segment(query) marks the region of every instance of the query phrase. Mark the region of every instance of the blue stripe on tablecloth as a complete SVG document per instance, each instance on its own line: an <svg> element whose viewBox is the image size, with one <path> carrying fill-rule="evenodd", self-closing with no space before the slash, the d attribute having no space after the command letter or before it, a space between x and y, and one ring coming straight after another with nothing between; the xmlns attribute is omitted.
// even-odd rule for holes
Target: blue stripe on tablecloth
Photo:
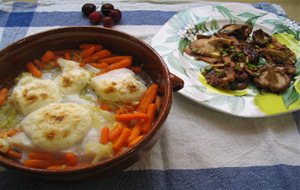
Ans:
<svg viewBox="0 0 300 190"><path fill-rule="evenodd" d="M10 14L11 13L5 12L0 10L0 27L4 27L6 25L8 18Z"/></svg>
<svg viewBox="0 0 300 190"><path fill-rule="evenodd" d="M105 179L96 179L77 182L58 183L58 182L40 180L35 178L17 176L16 174L9 172L0 173L0 189L10 189L8 190L25 189L36 190L41 189L45 190L50 189L60 190L99 189L139 189L194 189L273 189L300 189L300 182L299 178L300 174L300 166L278 165L272 166L239 167L229 168L204 169L192 170L168 170L164 171L160 170L132 171L126 171L119 175ZM14 182L18 180L18 184Z"/></svg>
<svg viewBox="0 0 300 190"><path fill-rule="evenodd" d="M30 27L34 27L55 26L59 26L90 25L89 20L80 13L82 12L35 12L34 16L30 25ZM125 25L162 25L177 12L171 11L122 11L122 21L118 24Z"/></svg>
<svg viewBox="0 0 300 190"><path fill-rule="evenodd" d="M26 35L27 32L34 15L34 12L36 8L36 3L17 2L13 4L12 9L13 12L11 13L0 11L0 27L4 28L1 39L0 45L0 49L9 44L22 38ZM19 11L20 12L15 12L15 11Z"/></svg>

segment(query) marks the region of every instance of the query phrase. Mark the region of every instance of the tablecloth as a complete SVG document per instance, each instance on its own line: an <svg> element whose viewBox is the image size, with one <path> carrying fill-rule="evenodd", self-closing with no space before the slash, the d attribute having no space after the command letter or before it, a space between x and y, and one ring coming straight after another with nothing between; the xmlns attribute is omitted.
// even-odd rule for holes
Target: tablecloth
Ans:
<svg viewBox="0 0 300 190"><path fill-rule="evenodd" d="M17 175L13 172L4 170L0 172L0 189L28 189L32 190L39 189L70 189L74 190L81 189L300 189L300 183L300 111L275 117L252 119L241 118L211 110L196 103L175 92L171 111L163 126L164 130L160 139L152 149L140 160L122 173L106 179L89 179L84 181L60 183L52 181L45 181L40 179ZM52 28L68 26L90 25L89 21L81 15L81 6L86 2L77 0L43 0L38 1L17 2L5 1L0 3L0 49L27 35ZM123 16L122 21L114 28L131 34L149 43L152 37L166 21L179 11L188 8L213 4L210 2L196 1L113 1L114 6L122 10ZM250 4L240 4L240 6L251 6L277 14L285 16L285 12L280 6L266 3ZM102 1L93 1L100 7Z"/></svg>

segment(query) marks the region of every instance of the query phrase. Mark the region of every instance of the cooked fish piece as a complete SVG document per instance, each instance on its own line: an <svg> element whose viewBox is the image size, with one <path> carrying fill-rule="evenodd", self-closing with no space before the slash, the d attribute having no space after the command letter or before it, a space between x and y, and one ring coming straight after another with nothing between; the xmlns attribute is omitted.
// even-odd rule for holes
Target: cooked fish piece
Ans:
<svg viewBox="0 0 300 190"><path fill-rule="evenodd" d="M54 82L50 80L44 80L40 79L30 76L24 76L18 83L14 89L13 88L12 96L12 100L17 109L23 114L26 115L40 108L49 104L49 103L53 103L60 102L61 100L61 95L55 82Z"/></svg>
<svg viewBox="0 0 300 190"><path fill-rule="evenodd" d="M56 79L57 83L58 83L59 89L64 95L79 93L88 83L91 77L89 72L79 66L79 63L73 61L67 60L61 58L57 60L58 63L61 67L63 71L62 72Z"/></svg>
<svg viewBox="0 0 300 190"><path fill-rule="evenodd" d="M86 134L92 126L92 119L90 115L89 111L80 105L73 103L55 103L39 109L33 112L26 117L20 124L20 126L28 137L30 138L34 145L44 151L60 151L69 148L78 143L84 138Z"/></svg>
<svg viewBox="0 0 300 190"><path fill-rule="evenodd" d="M142 96L146 90L146 85L145 87L144 83L137 79L135 75L131 70L124 68L123 69L119 69L115 70L109 72L92 78L91 81L91 85L94 90L95 90L96 94L102 98L102 99L113 102L119 102L128 103L132 102L139 101Z"/></svg>

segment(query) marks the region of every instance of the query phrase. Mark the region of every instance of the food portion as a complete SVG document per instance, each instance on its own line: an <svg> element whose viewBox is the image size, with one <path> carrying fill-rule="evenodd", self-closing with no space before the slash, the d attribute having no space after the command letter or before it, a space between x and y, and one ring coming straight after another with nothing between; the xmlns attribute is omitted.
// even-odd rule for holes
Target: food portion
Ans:
<svg viewBox="0 0 300 190"><path fill-rule="evenodd" d="M95 90L96 94L103 98L105 101L120 102L127 103L139 101L146 90L146 86L141 81L137 79L134 73L129 69L125 68L123 69L118 69L92 78L91 81L91 85L94 90Z"/></svg>
<svg viewBox="0 0 300 190"><path fill-rule="evenodd" d="M35 77L31 76L25 76L21 78L21 79L13 89L12 94L12 103L13 101L15 107L19 110L19 112L25 115L26 115L37 109L52 103L60 102L62 97L58 87L55 83L54 81L48 80L39 79Z"/></svg>
<svg viewBox="0 0 300 190"><path fill-rule="evenodd" d="M91 75L88 71L80 67L80 64L74 61L67 60L60 58L57 61L62 70L61 74L56 78L60 92L63 94L71 94L80 93L83 88L87 85L90 79Z"/></svg>
<svg viewBox="0 0 300 190"><path fill-rule="evenodd" d="M30 114L20 123L20 127L24 132L31 140L34 145L39 149L52 152L57 151L63 150L69 148L82 140L88 131L92 126L92 119L89 111L82 106L75 103L58 103L56 104L51 104L35 111Z"/></svg>
<svg viewBox="0 0 300 190"><path fill-rule="evenodd" d="M160 98L158 94L158 87L142 69L142 64L137 62L129 55L117 55L105 48L100 44L81 44L78 49L51 51L46 51L42 56L31 61L26 64L27 72L23 72L12 82L1 84L0 97L0 154L27 167L51 170L64 170L89 166L119 155L138 144L151 129L160 108Z"/></svg>
<svg viewBox="0 0 300 190"><path fill-rule="evenodd" d="M246 89L251 83L262 89L270 92L279 93L287 89L296 73L296 69L295 65L296 61L296 54L261 29L255 30L254 32L251 26L244 24L230 24L224 26L217 32L210 36L202 35L197 35L197 39L191 42L185 50L186 53L194 57L198 60L204 61L211 64L202 71L208 84L220 89L239 90Z"/></svg>

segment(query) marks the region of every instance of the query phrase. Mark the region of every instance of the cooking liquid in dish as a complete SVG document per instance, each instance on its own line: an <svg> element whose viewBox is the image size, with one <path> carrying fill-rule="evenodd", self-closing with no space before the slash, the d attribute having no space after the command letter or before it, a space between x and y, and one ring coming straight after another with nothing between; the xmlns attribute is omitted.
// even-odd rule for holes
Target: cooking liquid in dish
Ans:
<svg viewBox="0 0 300 190"><path fill-rule="evenodd" d="M15 80L14 86L7 88L3 87L0 92L0 131L0 151L3 156L19 162L27 167L52 170L60 170L86 166L100 162L118 155L137 144L150 131L156 115L160 107L160 98L157 93L158 85L152 82L149 76L142 71L141 67L133 66L133 60L131 56L116 56L98 44L82 44L78 50L53 51L47 51L40 59L36 59L26 65L29 72L22 72Z"/></svg>

